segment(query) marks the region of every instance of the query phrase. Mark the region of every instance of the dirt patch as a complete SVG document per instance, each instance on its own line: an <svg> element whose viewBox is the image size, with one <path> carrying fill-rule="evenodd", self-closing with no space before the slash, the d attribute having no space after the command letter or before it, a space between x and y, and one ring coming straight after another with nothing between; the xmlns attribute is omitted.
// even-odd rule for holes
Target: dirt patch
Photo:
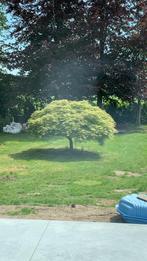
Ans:
<svg viewBox="0 0 147 261"><path fill-rule="evenodd" d="M6 168L0 169L0 174L6 174L4 173L14 174L18 172L24 171L26 168L26 167L22 165L23 166L19 167L15 166Z"/></svg>
<svg viewBox="0 0 147 261"><path fill-rule="evenodd" d="M140 177L142 175L139 173L127 172L127 176L130 177Z"/></svg>
<svg viewBox="0 0 147 261"><path fill-rule="evenodd" d="M8 175L10 174L6 175L2 174L4 175L0 175L0 181L6 182L9 181L13 181L17 178L13 175Z"/></svg>
<svg viewBox="0 0 147 261"><path fill-rule="evenodd" d="M121 171L117 170L116 172L115 170L115 175L119 177L124 176L125 175L125 171Z"/></svg>
<svg viewBox="0 0 147 261"><path fill-rule="evenodd" d="M126 193L127 194L128 193L129 194L134 192L133 189L115 189L114 192L119 193Z"/></svg>
<svg viewBox="0 0 147 261"><path fill-rule="evenodd" d="M82 179L84 180L79 180L74 182L74 184L82 186L91 186L100 185L103 183L100 181L90 180L86 180Z"/></svg>
<svg viewBox="0 0 147 261"><path fill-rule="evenodd" d="M143 174L132 172L130 172L117 170L114 172L117 177L121 177L125 176L130 177L139 177Z"/></svg>
<svg viewBox="0 0 147 261"><path fill-rule="evenodd" d="M115 200L110 199L106 199L102 198L101 200L100 197L97 201L96 205L98 206L107 207L111 207L115 206L116 202Z"/></svg>
<svg viewBox="0 0 147 261"><path fill-rule="evenodd" d="M35 193L28 193L25 195L30 196L40 196L42 194L38 192L33 192Z"/></svg>
<svg viewBox="0 0 147 261"><path fill-rule="evenodd" d="M25 205L15 206L16 205L11 206L1 205L0 208L0 218L16 218L33 219L54 220L76 221L91 221L112 222L123 222L123 221L120 216L116 213L115 208L110 207L104 208L106 207L90 206L83 206L79 205L73 206L60 206L56 207L36 206L29 206ZM30 207L30 211L28 210ZM27 212L26 210L27 207Z"/></svg>

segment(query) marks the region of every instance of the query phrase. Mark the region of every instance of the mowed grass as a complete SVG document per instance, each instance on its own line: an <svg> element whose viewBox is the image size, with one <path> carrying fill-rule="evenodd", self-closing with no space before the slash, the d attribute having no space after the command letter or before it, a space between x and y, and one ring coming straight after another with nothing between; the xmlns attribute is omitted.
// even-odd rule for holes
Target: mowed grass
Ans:
<svg viewBox="0 0 147 261"><path fill-rule="evenodd" d="M50 206L57 205L68 205L72 204L91 205L96 205L104 199L110 199L116 201L120 199L123 195L134 192L143 192L147 191L147 131L116 135L112 140L107 140L104 146L101 146L95 142L91 141L87 141L83 143L76 143L76 150L72 153L67 150L68 140L60 138L41 139L33 138L25 134L14 135L0 134L0 204L9 204L44 205Z"/></svg>

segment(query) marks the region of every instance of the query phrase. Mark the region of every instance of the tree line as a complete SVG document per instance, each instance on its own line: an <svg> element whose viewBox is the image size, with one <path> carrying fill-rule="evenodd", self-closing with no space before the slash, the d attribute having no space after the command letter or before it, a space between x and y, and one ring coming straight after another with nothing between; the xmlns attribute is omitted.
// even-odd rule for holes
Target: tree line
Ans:
<svg viewBox="0 0 147 261"><path fill-rule="evenodd" d="M2 5L4 9L0 16L1 24L2 28L5 23L4 21L8 16L13 17L8 29L15 40L14 42L1 42L0 57L3 65L10 70L18 69L19 75L11 75L1 70L0 77L0 104L1 102L0 114L4 117L9 114L14 114L21 109L27 118L33 111L36 107L43 106L47 102L58 99L63 99L78 100L87 99L92 102L96 102L100 107L115 108L114 104L118 104L121 99L122 104L136 105L136 111L138 123L140 123L141 113L141 106L146 97L146 64L145 60L146 36L146 27L145 4L145 0L89 0L85 1L81 0L43 0L39 1L31 0L15 0L11 1L2 1Z"/></svg>

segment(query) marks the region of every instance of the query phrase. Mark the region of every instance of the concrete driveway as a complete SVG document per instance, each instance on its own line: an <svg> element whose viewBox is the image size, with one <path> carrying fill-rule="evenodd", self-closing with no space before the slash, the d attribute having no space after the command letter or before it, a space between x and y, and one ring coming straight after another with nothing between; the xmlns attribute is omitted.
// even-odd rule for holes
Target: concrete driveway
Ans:
<svg viewBox="0 0 147 261"><path fill-rule="evenodd" d="M85 222L74 222L27 220L0 219L0 261L147 261L147 226L145 225L111 223Z"/></svg>

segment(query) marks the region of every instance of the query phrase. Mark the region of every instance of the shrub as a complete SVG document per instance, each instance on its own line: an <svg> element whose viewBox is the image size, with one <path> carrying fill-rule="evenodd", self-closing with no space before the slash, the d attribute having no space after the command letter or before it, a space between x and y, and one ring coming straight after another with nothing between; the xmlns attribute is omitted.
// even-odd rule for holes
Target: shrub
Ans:
<svg viewBox="0 0 147 261"><path fill-rule="evenodd" d="M87 101L76 101L62 100L58 100L52 102L43 109L39 111L34 112L28 122L29 130L34 134L41 136L52 135L57 136L61 136L66 137L69 141L70 149L73 149L73 139L82 140L88 140L86 139L96 140L102 144L106 138L111 137L116 132L115 127L115 123L111 116L104 111L98 107L90 105Z"/></svg>

